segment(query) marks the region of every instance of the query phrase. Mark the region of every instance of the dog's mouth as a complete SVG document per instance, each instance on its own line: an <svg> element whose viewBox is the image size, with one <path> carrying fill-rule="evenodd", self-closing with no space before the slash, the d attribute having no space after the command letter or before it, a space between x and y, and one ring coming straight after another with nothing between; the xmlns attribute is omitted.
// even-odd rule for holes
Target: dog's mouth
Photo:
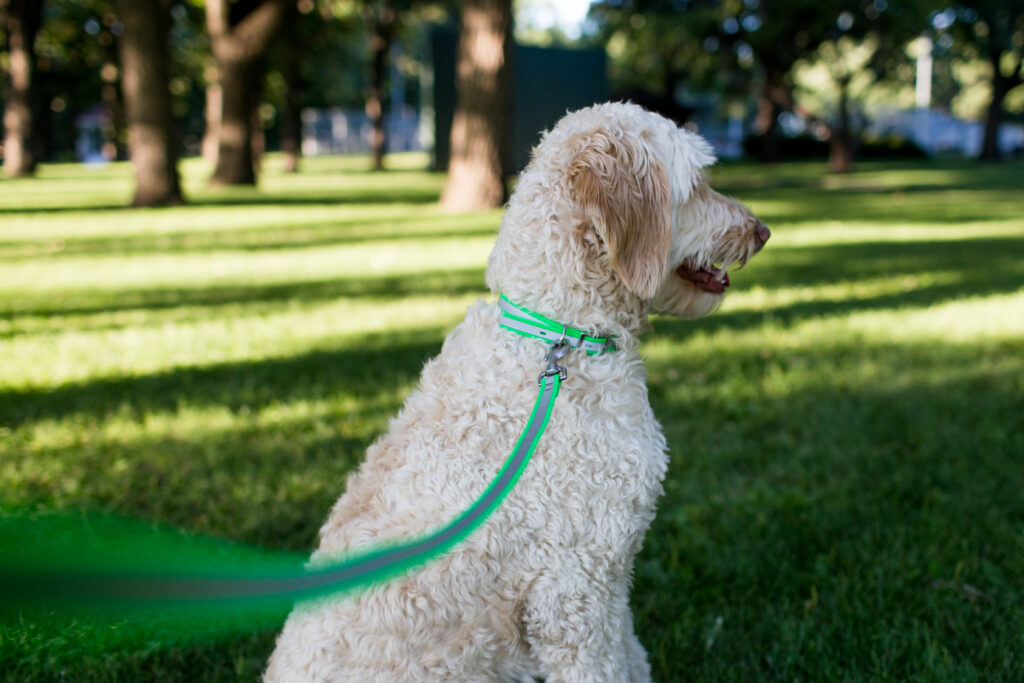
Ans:
<svg viewBox="0 0 1024 683"><path fill-rule="evenodd" d="M711 293L724 293L730 282L727 270L713 265L708 267L696 267L685 261L674 271L679 277L691 283L699 289Z"/></svg>

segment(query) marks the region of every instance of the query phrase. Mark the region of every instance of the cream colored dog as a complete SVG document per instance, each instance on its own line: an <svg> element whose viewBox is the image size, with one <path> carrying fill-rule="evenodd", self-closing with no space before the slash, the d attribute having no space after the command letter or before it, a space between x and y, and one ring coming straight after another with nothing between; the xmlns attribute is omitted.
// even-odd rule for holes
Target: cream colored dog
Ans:
<svg viewBox="0 0 1024 683"><path fill-rule="evenodd" d="M516 488L478 531L453 551L419 571L368 592L296 610L285 625L265 675L267 681L549 681L649 681L646 653L634 633L629 597L633 561L654 514L667 464L666 443L649 403L637 336L646 328L649 311L696 317L716 308L728 284L727 268L745 263L767 241L769 230L741 205L709 189L703 169L715 160L707 142L661 117L630 104L602 104L566 115L540 142L510 201L486 273L490 289L529 309L597 336L615 335L618 351L592 357L576 350L562 360L569 371L545 434ZM372 446L324 525L314 562L388 539L416 537L458 516L487 486L515 444L534 403L547 345L498 327L498 306L478 301L448 337L439 356L426 364L420 383L386 433Z"/></svg>

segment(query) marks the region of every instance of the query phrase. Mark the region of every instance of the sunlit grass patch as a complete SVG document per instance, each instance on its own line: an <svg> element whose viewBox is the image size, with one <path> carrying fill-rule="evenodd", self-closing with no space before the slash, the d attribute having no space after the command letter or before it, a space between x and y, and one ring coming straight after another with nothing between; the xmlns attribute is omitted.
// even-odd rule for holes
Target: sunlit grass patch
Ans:
<svg viewBox="0 0 1024 683"><path fill-rule="evenodd" d="M110 326L80 331L65 330L29 337L18 334L0 342L0 371L7 379L3 385L13 388L56 386L64 383L125 375L132 376L168 370L183 366L198 367L229 361L256 361L327 348L372 334L383 334L400 326L403 331L411 334L424 329L434 331L452 326L481 293L450 298L411 295L394 302L382 299L326 301L316 305L298 305L273 312L219 311L228 314L218 318L208 310L193 311L192 319L159 321L154 325Z"/></svg>

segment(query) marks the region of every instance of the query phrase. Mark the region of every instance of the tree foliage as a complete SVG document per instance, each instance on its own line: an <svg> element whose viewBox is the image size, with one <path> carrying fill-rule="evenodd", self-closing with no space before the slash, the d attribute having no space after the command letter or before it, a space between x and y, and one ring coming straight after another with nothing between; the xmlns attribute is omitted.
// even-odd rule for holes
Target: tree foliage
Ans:
<svg viewBox="0 0 1024 683"><path fill-rule="evenodd" d="M593 5L588 18L599 26L594 41L606 45L613 60L612 76L619 91L641 88L669 97L692 91L717 93L726 107L753 99L756 103L753 130L760 140L757 150L763 160L777 157L780 113L796 110L805 119L823 126L835 145L851 138L851 107L856 108L858 99L879 86L891 85L893 74L906 75L906 44L925 32L937 38L937 50L944 51L955 43L959 49L973 44L976 53L990 55L993 99L998 98L1020 85L1024 66L1024 23L1021 0L947 3L935 0L603 0ZM814 85L814 106L808 109L795 80L796 71L813 66L821 72ZM937 84L948 100L956 89L946 61L946 70L936 75ZM837 170L848 168L848 163L837 160Z"/></svg>
<svg viewBox="0 0 1024 683"><path fill-rule="evenodd" d="M985 130L981 154L982 158L994 160L999 158L998 136L1000 127L1007 113L1005 108L1007 99L1016 88L1024 89L1024 0L972 0L955 2L944 8L933 10L929 16L930 23L940 47L957 49L962 55L978 58L987 64L989 96L985 114Z"/></svg>

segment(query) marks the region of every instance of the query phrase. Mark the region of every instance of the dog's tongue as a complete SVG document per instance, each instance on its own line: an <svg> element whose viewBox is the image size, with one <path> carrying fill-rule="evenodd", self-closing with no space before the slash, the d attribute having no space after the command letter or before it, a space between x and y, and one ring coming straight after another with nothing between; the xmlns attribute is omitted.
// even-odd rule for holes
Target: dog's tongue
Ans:
<svg viewBox="0 0 1024 683"><path fill-rule="evenodd" d="M729 278L727 273L719 273L710 269L702 268L696 269L685 262L675 270L679 276L685 280L691 282L700 289L713 293L723 293L730 283ZM722 277L721 281L719 278L720 274Z"/></svg>

